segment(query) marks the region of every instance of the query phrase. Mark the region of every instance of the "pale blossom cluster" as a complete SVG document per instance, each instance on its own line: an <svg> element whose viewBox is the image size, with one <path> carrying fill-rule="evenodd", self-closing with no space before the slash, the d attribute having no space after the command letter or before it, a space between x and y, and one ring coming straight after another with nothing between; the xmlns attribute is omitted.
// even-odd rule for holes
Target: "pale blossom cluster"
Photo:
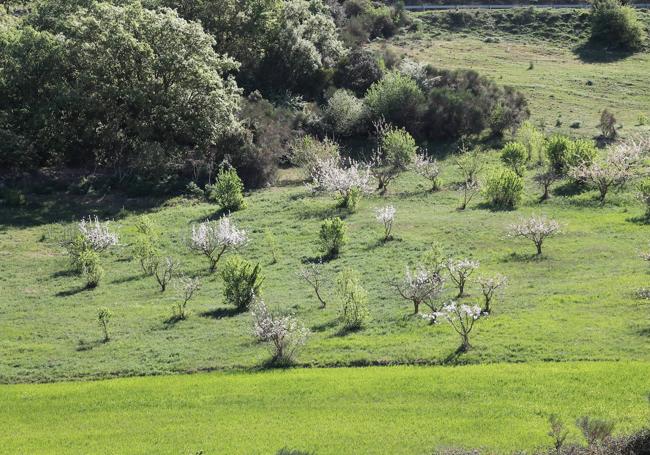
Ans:
<svg viewBox="0 0 650 455"><path fill-rule="evenodd" d="M459 290L458 297L463 297L465 286L467 281L470 276L480 265L479 261L468 259L460 259L448 258L445 263L445 267L447 270L452 281L455 283Z"/></svg>
<svg viewBox="0 0 650 455"><path fill-rule="evenodd" d="M387 206L375 209L375 216L377 221L383 224L384 228L384 240L390 239L396 211L395 207L391 205L387 205Z"/></svg>
<svg viewBox="0 0 650 455"><path fill-rule="evenodd" d="M119 239L117 234L110 231L108 222L101 223L97 217L94 218L88 217L88 220L82 218L78 225L79 232L83 237L86 243L96 252L100 252L118 244Z"/></svg>
<svg viewBox="0 0 650 455"><path fill-rule="evenodd" d="M332 158L318 159L311 176L314 183L312 189L316 191L323 191L331 193L337 193L345 199L354 191L362 193L368 193L372 191L372 187L370 183L371 177L370 167L353 160L349 160L346 166L341 165L338 159Z"/></svg>
<svg viewBox="0 0 650 455"><path fill-rule="evenodd" d="M309 336L310 332L298 319L291 315L276 315L271 312L263 300L257 298L251 309L251 314L253 321L253 334L259 340L270 344L274 361L283 364L290 363L296 353L306 342Z"/></svg>
<svg viewBox="0 0 650 455"><path fill-rule="evenodd" d="M225 216L216 221L206 221L192 227L192 231L189 246L192 250L200 252L210 259L210 270L214 271L219 260L224 253L229 249L235 249L245 244L248 240L246 231L238 229L231 220L229 216Z"/></svg>
<svg viewBox="0 0 650 455"><path fill-rule="evenodd" d="M545 239L560 233L560 224L555 220L549 219L542 215L538 216L534 215L529 218L520 220L518 223L512 224L508 227L506 235L513 238L518 237L529 239L535 244L538 256L542 254L542 246Z"/></svg>
<svg viewBox="0 0 650 455"><path fill-rule="evenodd" d="M469 335L473 328L475 323L481 316L482 312L480 307L476 305L459 304L453 301L446 304L440 311L428 316L437 323L442 319L446 320L461 337L462 342L459 350L465 351L471 348L469 340Z"/></svg>
<svg viewBox="0 0 650 455"><path fill-rule="evenodd" d="M440 172L440 167L437 160L430 158L424 154L417 154L412 165L414 172L424 178L428 179L432 184L432 189L435 190L439 188L439 182L438 180Z"/></svg>
<svg viewBox="0 0 650 455"><path fill-rule="evenodd" d="M412 302L414 306L414 314L419 314L419 305L424 304L434 310L433 301L439 295L443 288L444 284L444 280L440 274L436 271L431 270L422 266L417 266L414 271L407 267L405 273L403 280L395 285L396 288L401 297Z"/></svg>
<svg viewBox="0 0 650 455"><path fill-rule="evenodd" d="M609 152L606 158L600 162L588 163L582 163L570 169L570 175L577 180L589 182L599 190L600 194L600 201L604 202L606 196L610 188L624 185L636 175L636 167L647 146L641 141L630 140L616 144Z"/></svg>

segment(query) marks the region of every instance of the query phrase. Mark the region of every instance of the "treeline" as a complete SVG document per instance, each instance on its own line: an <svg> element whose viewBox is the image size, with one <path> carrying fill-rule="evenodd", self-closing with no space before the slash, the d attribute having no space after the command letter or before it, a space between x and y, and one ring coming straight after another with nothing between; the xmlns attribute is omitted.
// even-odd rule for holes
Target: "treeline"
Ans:
<svg viewBox="0 0 650 455"><path fill-rule="evenodd" d="M187 0L72 0L64 2L42 0L24 5L21 15L3 11L0 18L0 168L6 173L45 168L78 168L109 175L119 184L133 180L209 180L224 159L233 164L249 187L270 183L293 138L308 133L324 136L367 137L376 121L385 119L421 138L452 138L490 128L495 135L518 125L527 115L526 104L521 95L470 72L448 72L402 60L388 51L379 56L362 47L369 40L388 37L411 24L400 3L392 5L368 0L225 0L217 2L198 2Z"/></svg>

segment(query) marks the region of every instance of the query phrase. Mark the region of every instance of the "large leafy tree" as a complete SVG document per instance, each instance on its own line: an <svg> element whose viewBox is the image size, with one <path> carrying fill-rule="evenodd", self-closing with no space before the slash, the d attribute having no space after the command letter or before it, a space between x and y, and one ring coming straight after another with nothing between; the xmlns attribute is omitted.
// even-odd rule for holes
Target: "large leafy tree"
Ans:
<svg viewBox="0 0 650 455"><path fill-rule="evenodd" d="M210 147L231 129L236 128L240 93L236 83L224 75L238 68L235 61L214 52L215 39L204 32L200 24L186 21L170 9L149 10L141 6L139 2L127 2L123 5L80 1L83 5L62 16L41 17L48 8L39 9L29 25L4 34L1 45L4 74L0 104L2 115L0 129L16 136L15 143L31 151L32 164L40 165L54 161L69 165L93 165L109 167L119 171L134 170L160 171L179 162L188 151Z"/></svg>

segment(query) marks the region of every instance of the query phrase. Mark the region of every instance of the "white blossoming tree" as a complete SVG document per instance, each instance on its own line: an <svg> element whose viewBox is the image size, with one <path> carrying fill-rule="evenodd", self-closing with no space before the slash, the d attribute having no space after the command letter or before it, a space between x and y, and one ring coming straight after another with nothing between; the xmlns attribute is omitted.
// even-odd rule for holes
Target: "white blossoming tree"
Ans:
<svg viewBox="0 0 650 455"><path fill-rule="evenodd" d="M79 234L83 237L84 242L94 251L101 252L113 246L117 245L119 240L118 235L110 230L108 221L101 223L97 217L94 218L88 217L88 220L82 218L78 225Z"/></svg>
<svg viewBox="0 0 650 455"><path fill-rule="evenodd" d="M297 276L310 285L313 289L320 303L322 308L326 308L326 302L322 296L322 288L325 281L325 277L323 269L323 265L321 261L308 264L298 271Z"/></svg>
<svg viewBox="0 0 650 455"><path fill-rule="evenodd" d="M560 225L556 220L549 219L544 216L538 216L534 215L527 219L523 219L516 223L509 226L506 233L507 237L514 238L518 237L528 239L534 243L539 257L542 253L542 247L546 238L554 236L561 233L560 229Z"/></svg>
<svg viewBox="0 0 650 455"><path fill-rule="evenodd" d="M443 307L441 311L435 314L435 321L446 320L461 337L461 344L458 349L458 352L465 352L472 348L469 340L469 336L473 329L476 321L481 317L481 310L479 306L475 305L471 305L459 304L453 301Z"/></svg>
<svg viewBox="0 0 650 455"><path fill-rule="evenodd" d="M504 289L507 285L507 278L502 275L498 274L492 277L478 277L477 280L484 298L484 305L481 311L485 314L489 314L491 311L491 304L499 291Z"/></svg>
<svg viewBox="0 0 650 455"><path fill-rule="evenodd" d="M439 178L440 172L440 167L436 159L429 158L426 154L422 153L416 155L412 167L414 172L424 178L431 182L431 191L436 191L440 189L440 182Z"/></svg>
<svg viewBox="0 0 650 455"><path fill-rule="evenodd" d="M371 175L369 166L360 163L353 160L348 160L347 165L343 167L337 158L327 158L318 160L311 176L314 183L312 187L314 191L322 191L335 194L341 199L340 205L352 211L355 210L362 195L371 192L372 188L370 184Z"/></svg>
<svg viewBox="0 0 650 455"><path fill-rule="evenodd" d="M306 343L310 332L305 326L292 315L283 315L273 314L262 299L256 299L251 309L251 314L253 321L253 332L255 337L262 342L269 344L272 355L272 362L277 365L287 365L292 363L298 350Z"/></svg>
<svg viewBox="0 0 650 455"><path fill-rule="evenodd" d="M176 281L175 287L180 301L173 307L173 319L180 320L184 320L188 317L187 305L190 300L194 297L195 293L199 291L201 287L201 280L197 277L190 277L182 276Z"/></svg>
<svg viewBox="0 0 650 455"><path fill-rule="evenodd" d="M445 263L445 267L451 279L456 285L458 292L457 298L461 298L465 295L464 291L468 280L471 275L480 265L479 261L468 259L460 259L448 258Z"/></svg>
<svg viewBox="0 0 650 455"><path fill-rule="evenodd" d="M575 180L584 181L591 184L597 188L599 192L599 201L603 205L610 189L623 186L633 178L637 173L636 167L645 148L644 142L631 141L625 142L621 142L612 148L604 160L596 161L589 163L582 163L570 169L569 173Z"/></svg>
<svg viewBox="0 0 650 455"><path fill-rule="evenodd" d="M206 221L192 227L192 231L189 244L189 248L204 255L209 259L210 265L210 272L214 272L221 257L230 249L236 249L244 245L248 240L246 231L238 229L236 227L229 217L225 216L216 221Z"/></svg>
<svg viewBox="0 0 650 455"><path fill-rule="evenodd" d="M375 214L376 220L382 224L384 228L384 234L383 241L387 241L393 238L391 234L395 216L396 211L395 206L389 205L384 207L378 208L375 210Z"/></svg>
<svg viewBox="0 0 650 455"><path fill-rule="evenodd" d="M436 271L428 269L422 266L418 266L413 270L406 268L404 277L401 281L394 284L397 291L402 298L412 302L413 306L413 314L419 314L420 307L423 303L428 306L432 312L436 311L434 300L438 297L442 290L444 285L444 280L440 274Z"/></svg>

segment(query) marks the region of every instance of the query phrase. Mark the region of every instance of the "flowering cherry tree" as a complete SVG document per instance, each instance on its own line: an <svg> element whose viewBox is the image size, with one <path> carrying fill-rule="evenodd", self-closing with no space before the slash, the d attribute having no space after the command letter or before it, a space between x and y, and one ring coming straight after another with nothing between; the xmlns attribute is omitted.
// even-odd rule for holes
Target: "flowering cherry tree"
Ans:
<svg viewBox="0 0 650 455"><path fill-rule="evenodd" d="M185 320L188 314L187 307L188 302L194 297L195 293L199 291L201 287L201 280L197 277L190 277L182 276L177 281L175 286L179 297L182 302L177 303L174 307L174 318L181 320Z"/></svg>
<svg viewBox="0 0 650 455"><path fill-rule="evenodd" d="M507 286L507 278L502 275L498 274L493 277L478 277L477 280L484 298L484 306L482 310L483 314L489 314L491 310L491 304L494 299L497 292L503 289Z"/></svg>
<svg viewBox="0 0 650 455"><path fill-rule="evenodd" d="M299 278L300 278L309 284L313 288L322 308L326 308L326 301L322 298L321 292L325 279L323 271L323 265L320 261L316 263L311 263L300 269L297 274Z"/></svg>
<svg viewBox="0 0 650 455"><path fill-rule="evenodd" d="M537 216L533 215L528 219L523 219L516 223L509 226L507 232L507 237L515 238L518 237L529 239L535 244L538 256L542 254L542 246L546 238L556 235L560 233L560 225L556 220L548 219L544 216Z"/></svg>
<svg viewBox="0 0 650 455"><path fill-rule="evenodd" d="M355 209L361 195L373 191L370 182L371 176L370 167L362 164L353 160L348 160L347 166L342 166L337 158L327 158L325 159L319 159L311 175L313 182L312 189L316 191L323 191L338 194L341 199L341 205L351 210Z"/></svg>
<svg viewBox="0 0 650 455"><path fill-rule="evenodd" d="M101 223L97 217L94 218L88 217L88 220L82 218L78 225L79 232L85 242L93 251L100 252L118 244L118 235L115 233L110 231L108 222Z"/></svg>
<svg viewBox="0 0 650 455"><path fill-rule="evenodd" d="M480 265L479 261L475 261L470 259L459 259L449 258L445 263L445 267L448 272L451 279L456 285L459 291L457 297L459 298L465 296L464 291L467 281L471 275Z"/></svg>
<svg viewBox="0 0 650 455"><path fill-rule="evenodd" d="M219 261L225 252L230 249L236 249L245 244L248 240L246 231L238 229L231 221L230 216L225 216L216 221L206 221L192 227L192 231L189 246L191 250L199 252L206 256L210 262L210 271L214 272Z"/></svg>
<svg viewBox="0 0 650 455"><path fill-rule="evenodd" d="M256 299L251 310L251 314L253 321L253 332L255 337L259 340L269 344L272 355L272 361L277 364L283 365L290 364L293 360L297 352L306 342L310 332L305 326L292 315L281 315L273 314L262 299Z"/></svg>
<svg viewBox="0 0 650 455"><path fill-rule="evenodd" d="M467 180L458 186L458 190L460 193L462 198L461 200L461 204L458 209L461 210L465 210L467 206L476 195L480 193L481 189L480 183L476 180Z"/></svg>
<svg viewBox="0 0 650 455"><path fill-rule="evenodd" d="M435 321L438 322L442 319L446 320L461 337L461 344L458 350L460 352L465 352L472 348L469 340L469 336L476 322L481 317L481 310L479 306L475 305L471 305L459 304L452 301L443 307L441 311L435 314Z"/></svg>
<svg viewBox="0 0 650 455"><path fill-rule="evenodd" d="M570 175L577 180L584 181L592 184L598 189L600 203L604 204L606 196L611 188L623 186L636 175L636 167L645 148L644 142L629 141L627 142L621 142L612 148L605 159L591 163L582 163L570 169Z"/></svg>
<svg viewBox="0 0 650 455"><path fill-rule="evenodd" d="M383 240L386 241L390 240L392 237L391 233L396 212L395 206L389 205L384 207L378 208L375 211L376 220L384 225L384 236Z"/></svg>
<svg viewBox="0 0 650 455"><path fill-rule="evenodd" d="M431 191L436 191L441 188L439 179L440 169L437 160L429 158L426 154L417 154L414 160L412 167L414 172L431 182Z"/></svg>
<svg viewBox="0 0 650 455"><path fill-rule="evenodd" d="M397 291L401 297L412 302L414 309L414 314L419 314L419 309L421 304L427 305L434 313L436 310L433 304L434 299L438 297L444 286L444 280L440 274L436 271L430 270L419 265L415 270L411 270L407 266L403 280L394 284Z"/></svg>

